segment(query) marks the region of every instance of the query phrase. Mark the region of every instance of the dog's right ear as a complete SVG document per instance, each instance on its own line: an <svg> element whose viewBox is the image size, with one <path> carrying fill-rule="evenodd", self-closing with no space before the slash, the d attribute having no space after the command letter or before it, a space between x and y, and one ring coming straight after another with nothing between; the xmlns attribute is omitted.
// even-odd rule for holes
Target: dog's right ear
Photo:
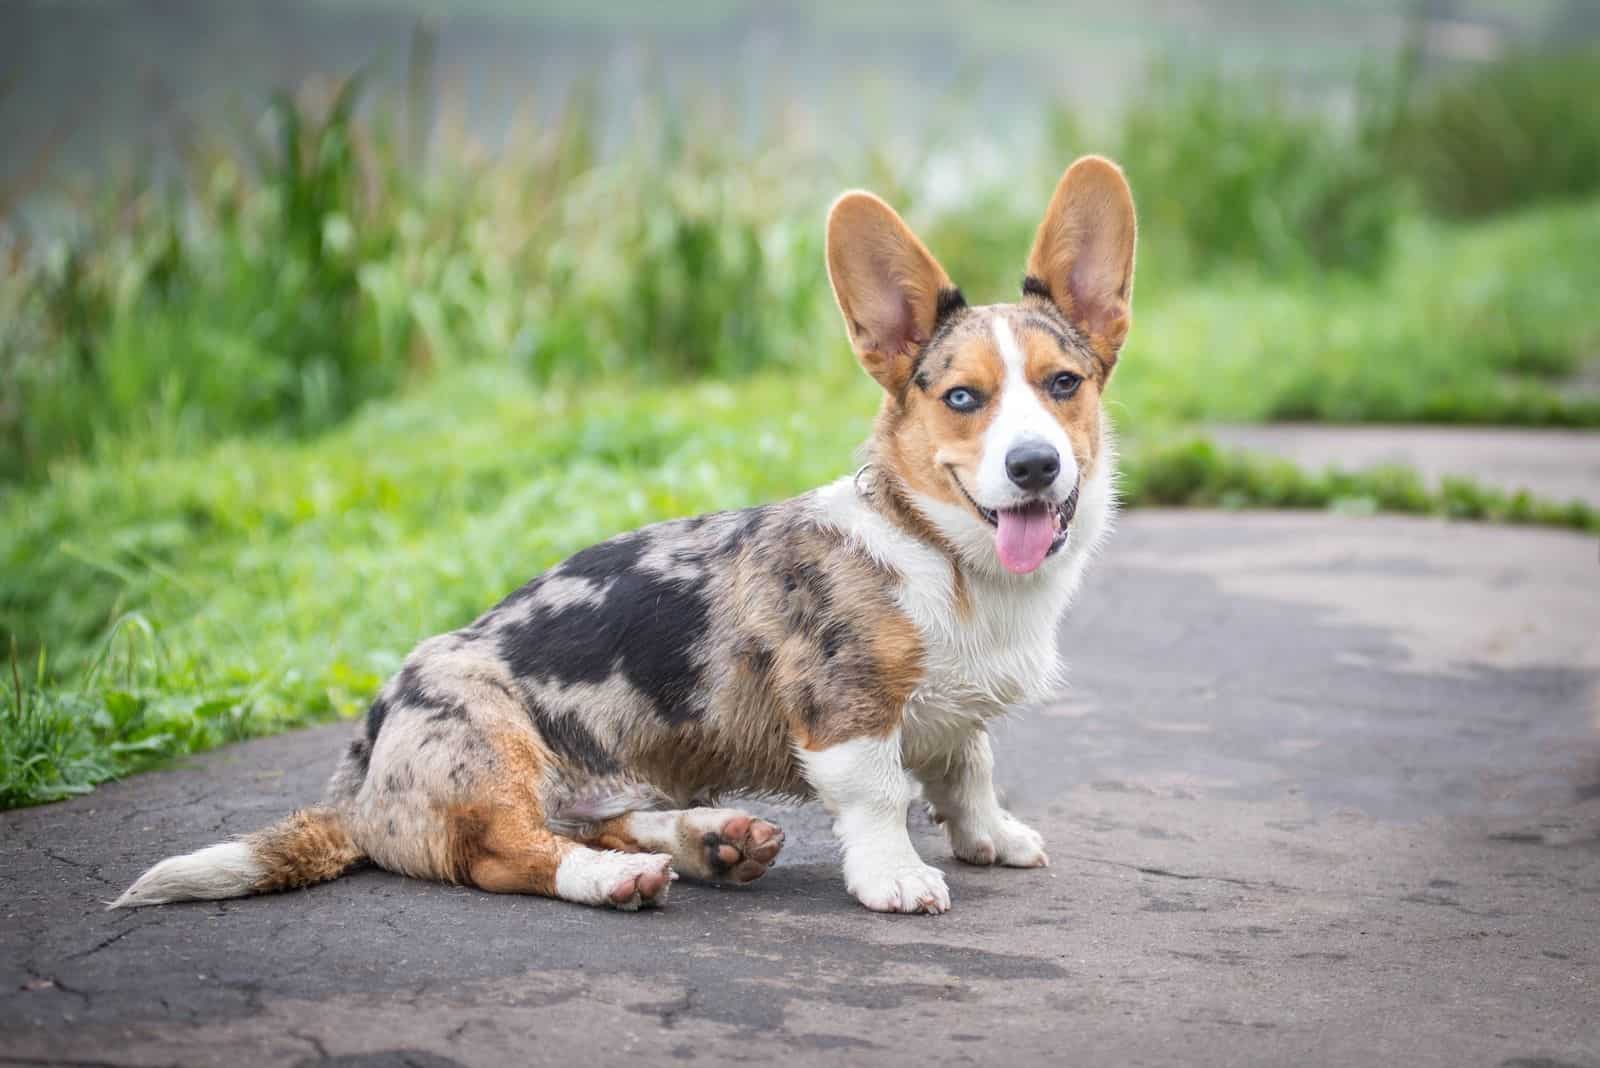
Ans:
<svg viewBox="0 0 1600 1068"><path fill-rule="evenodd" d="M961 303L960 295L933 256L893 209L873 194L858 191L843 194L830 209L827 226L826 257L832 286L854 349L864 368L891 394L900 395L912 373L915 356L934 333L941 311Z"/></svg>

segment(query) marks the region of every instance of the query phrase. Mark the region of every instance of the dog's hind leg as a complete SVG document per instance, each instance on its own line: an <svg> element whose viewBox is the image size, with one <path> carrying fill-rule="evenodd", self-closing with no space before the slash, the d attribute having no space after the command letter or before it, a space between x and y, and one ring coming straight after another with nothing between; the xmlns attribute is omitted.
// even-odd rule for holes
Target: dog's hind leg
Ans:
<svg viewBox="0 0 1600 1068"><path fill-rule="evenodd" d="M582 842L610 849L670 854L676 872L701 880L749 883L765 874L777 857L785 840L780 827L736 809L697 808L680 810L630 812L583 829L578 836Z"/></svg>
<svg viewBox="0 0 1600 1068"><path fill-rule="evenodd" d="M629 911L663 903L673 878L670 854L592 848L556 834L541 824L536 812L520 806L467 805L448 812L448 855L452 880L492 892L535 894L588 905L609 906Z"/></svg>
<svg viewBox="0 0 1600 1068"><path fill-rule="evenodd" d="M547 823L543 794L564 772L560 761L530 723L526 712L507 687L438 658L428 667L411 670L409 683L393 694L362 785L350 803L355 813L354 835L374 862L392 871L473 886L490 892L535 894L583 904L633 909L662 902L672 879L670 855L611 852L590 848L560 834Z"/></svg>
<svg viewBox="0 0 1600 1068"><path fill-rule="evenodd" d="M555 833L588 845L611 850L669 854L676 872L700 880L748 883L765 874L782 848L785 836L777 825L736 809L703 807L673 808L667 794L641 782L600 779L546 790L546 825Z"/></svg>

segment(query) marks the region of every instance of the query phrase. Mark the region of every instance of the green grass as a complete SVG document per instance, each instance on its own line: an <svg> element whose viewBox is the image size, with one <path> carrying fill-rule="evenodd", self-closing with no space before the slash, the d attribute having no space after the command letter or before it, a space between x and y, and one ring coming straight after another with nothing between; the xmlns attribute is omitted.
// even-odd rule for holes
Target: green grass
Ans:
<svg viewBox="0 0 1600 1068"><path fill-rule="evenodd" d="M1402 229L1387 268L1373 281L1337 275L1276 282L1243 273L1196 281L1148 300L1136 287L1135 332L1119 389L1130 412L1142 422L1305 420L1348 422L1414 422L1600 426L1600 399L1562 389L1562 381L1600 354L1600 319L1593 314L1593 295L1600 286L1600 201L1568 207L1540 210L1469 228L1417 221Z"/></svg>

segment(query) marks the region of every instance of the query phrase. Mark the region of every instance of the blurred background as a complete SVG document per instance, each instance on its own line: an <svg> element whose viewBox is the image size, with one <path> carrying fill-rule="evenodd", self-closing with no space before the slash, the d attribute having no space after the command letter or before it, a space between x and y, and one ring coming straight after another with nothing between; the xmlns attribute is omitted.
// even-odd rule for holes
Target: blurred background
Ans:
<svg viewBox="0 0 1600 1068"><path fill-rule="evenodd" d="M840 189L867 186L896 204L975 303L1014 299L1033 228L1063 167L1082 152L1108 153L1126 167L1142 217L1134 331L1109 393L1130 504L1389 510L1600 529L1595 500L1562 484L1481 477L1485 437L1406 438L1416 426L1567 428L1582 448L1600 413L1600 5L1589 0L1191 0L1187 3L853 2L514 3L510 0L6 0L0 15L0 631L11 662L0 710L0 806L50 800L187 751L359 709L418 638L466 621L552 561L598 539L659 518L788 496L848 471L876 407L875 387L853 365L822 270L822 218ZM1382 427L1367 449L1317 450L1309 425Z"/></svg>

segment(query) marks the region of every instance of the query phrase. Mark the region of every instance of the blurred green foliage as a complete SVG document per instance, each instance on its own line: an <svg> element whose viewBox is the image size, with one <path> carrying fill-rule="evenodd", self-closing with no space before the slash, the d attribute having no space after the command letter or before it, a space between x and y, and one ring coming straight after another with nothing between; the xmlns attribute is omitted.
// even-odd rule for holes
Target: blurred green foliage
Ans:
<svg viewBox="0 0 1600 1068"><path fill-rule="evenodd" d="M959 145L917 153L891 144L829 160L786 128L750 139L718 112L635 115L619 145L599 148L610 118L582 91L550 122L523 131L492 158L446 122L431 153L420 148L433 108L419 78L408 96L361 101L359 79L322 96L276 97L258 125L195 139L177 182L152 183L133 173L88 187L66 225L12 226L0 291L0 480L41 480L53 461L132 448L172 454L236 432L321 433L371 398L387 395L440 368L481 360L513 363L543 381L628 373L664 378L808 366L831 326L819 221L829 193L865 178L902 207L973 298L1009 297L1044 199L1064 163L1081 150L1107 151L1126 165L1142 211L1141 319L1221 298L1257 351L1273 348L1270 371L1308 367L1259 413L1289 417L1589 422L1593 408L1567 404L1537 380L1569 371L1595 339L1571 320L1573 291L1594 278L1558 227L1545 233L1560 249L1462 273L1413 270L1455 238L1417 212L1482 214L1584 193L1600 180L1600 63L1579 57L1512 60L1432 85L1400 71L1353 88L1357 117L1341 123L1267 83L1159 70L1108 129L1095 136L1063 106L1049 114L1044 148L997 173L966 164ZM1406 390L1372 375L1360 352L1347 362L1348 388L1325 394L1327 352L1378 335L1386 357L1431 360L1446 347L1429 339L1475 308L1484 309L1457 355L1494 380L1467 386L1404 371ZM1332 328L1402 276L1416 280L1384 327ZM1227 300L1227 293L1266 291L1268 315ZM1193 362L1216 347L1169 332ZM1238 407L1232 395L1217 391L1218 414ZM1580 208L1579 235L1594 234Z"/></svg>
<svg viewBox="0 0 1600 1068"><path fill-rule="evenodd" d="M1547 201L1580 198L1600 191L1600 48L1590 47L1565 53L1516 56L1496 64L1467 68L1428 85L1403 74L1401 91L1407 96L1382 132L1382 156L1398 175L1413 180L1430 210L1448 217L1481 217Z"/></svg>
<svg viewBox="0 0 1600 1068"><path fill-rule="evenodd" d="M1370 273L1382 267L1404 199L1402 186L1394 179L1363 124L1340 124L1316 109L1294 105L1280 85L1262 80L1230 80L1214 75L1185 75L1173 68L1160 68L1128 109L1115 142L1116 156L1140 194L1141 221L1147 230L1173 239L1161 251L1181 257L1198 274L1222 265L1246 263L1272 272L1330 268Z"/></svg>

